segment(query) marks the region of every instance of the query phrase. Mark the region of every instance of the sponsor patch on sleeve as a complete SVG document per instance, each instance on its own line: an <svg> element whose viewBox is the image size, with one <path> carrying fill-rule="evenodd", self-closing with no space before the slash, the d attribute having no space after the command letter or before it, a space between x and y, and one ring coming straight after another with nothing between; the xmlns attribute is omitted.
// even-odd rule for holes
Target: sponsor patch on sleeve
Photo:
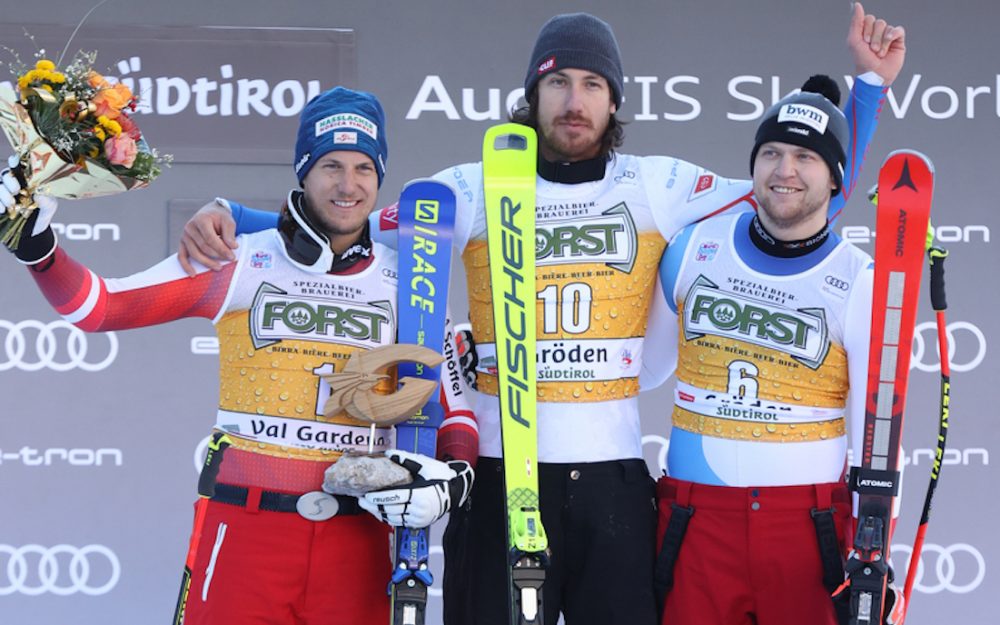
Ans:
<svg viewBox="0 0 1000 625"><path fill-rule="evenodd" d="M379 215L379 227L381 231L392 230L398 229L398 203L395 203L380 210Z"/></svg>
<svg viewBox="0 0 1000 625"><path fill-rule="evenodd" d="M688 201L693 201L698 199L715 191L718 186L718 178L714 174L708 173L702 170L696 178L690 195Z"/></svg>

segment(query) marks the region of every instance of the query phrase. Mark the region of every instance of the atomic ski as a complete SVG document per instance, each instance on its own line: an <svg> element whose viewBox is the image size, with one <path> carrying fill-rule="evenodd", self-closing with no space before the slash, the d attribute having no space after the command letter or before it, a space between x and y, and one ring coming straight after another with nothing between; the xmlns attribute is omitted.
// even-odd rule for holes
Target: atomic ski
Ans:
<svg viewBox="0 0 1000 625"><path fill-rule="evenodd" d="M398 343L424 345L440 353L444 348L450 266L456 203L454 190L444 183L427 178L409 182L402 191L398 206L399 234ZM396 528L394 566L390 587L393 625L424 625L428 588L433 581L429 566L428 529ZM435 457L436 447L436 431L444 417L437 390L417 415L396 426L396 448ZM411 376L438 381L441 375L437 369L410 362L399 364L398 378Z"/></svg>
<svg viewBox="0 0 1000 625"><path fill-rule="evenodd" d="M483 168L494 331L496 349L508 531L511 625L542 624L542 590L547 562L547 539L541 522L537 467L536 386L535 189L537 139L533 129L517 124L503 124L489 129L484 137Z"/></svg>
<svg viewBox="0 0 1000 625"><path fill-rule="evenodd" d="M894 498L899 494L899 455L913 335L933 187L933 166L923 154L905 150L891 153L879 172L872 316L864 438L860 467L851 467L850 486L858 495L858 515L852 555L846 566L850 595L850 624L855 625L881 625L888 574L888 563Z"/></svg>

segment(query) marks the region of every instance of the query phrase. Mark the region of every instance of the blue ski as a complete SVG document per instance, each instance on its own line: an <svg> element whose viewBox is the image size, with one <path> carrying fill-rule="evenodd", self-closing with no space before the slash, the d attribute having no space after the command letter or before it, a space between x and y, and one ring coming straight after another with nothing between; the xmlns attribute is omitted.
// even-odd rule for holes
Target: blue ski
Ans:
<svg viewBox="0 0 1000 625"><path fill-rule="evenodd" d="M456 203L454 190L444 183L428 179L410 181L404 188L399 199L399 239L398 342L422 345L443 353L445 339L449 280ZM424 625L428 588L433 581L429 566L428 529L397 528L395 536L395 561L390 587L392 602L392 625ZM396 426L396 448L433 457L436 452L436 431L445 416L436 391L421 410L410 419ZM413 363L403 363L399 365L398 377L410 376L439 381L440 370Z"/></svg>

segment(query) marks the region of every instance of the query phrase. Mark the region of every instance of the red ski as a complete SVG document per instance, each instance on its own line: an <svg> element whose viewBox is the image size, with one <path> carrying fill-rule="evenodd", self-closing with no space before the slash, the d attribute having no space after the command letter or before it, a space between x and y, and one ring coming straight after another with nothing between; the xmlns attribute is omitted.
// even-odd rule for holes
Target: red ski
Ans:
<svg viewBox="0 0 1000 625"><path fill-rule="evenodd" d="M874 282L864 441L860 467L852 468L850 485L859 495L858 524L853 546L854 552L846 568L850 584L850 624L855 625L881 625L887 581L893 502L898 493L899 475L899 448L902 431L912 343L932 196L934 169L928 158L918 152L902 150L890 154L881 168L878 186Z"/></svg>

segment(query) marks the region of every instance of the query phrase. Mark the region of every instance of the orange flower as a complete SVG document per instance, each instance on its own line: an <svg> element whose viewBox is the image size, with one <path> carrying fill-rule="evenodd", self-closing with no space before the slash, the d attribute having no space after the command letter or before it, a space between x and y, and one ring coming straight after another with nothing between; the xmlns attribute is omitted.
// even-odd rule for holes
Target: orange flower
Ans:
<svg viewBox="0 0 1000 625"><path fill-rule="evenodd" d="M99 115L105 115L111 119L117 118L121 110L130 104L133 98L131 91L125 85L121 84L110 85L103 78L96 74L91 75L91 84L99 89L92 101L95 105ZM104 85L94 85L94 76L97 76Z"/></svg>
<svg viewBox="0 0 1000 625"><path fill-rule="evenodd" d="M119 134L107 139L104 144L105 154L109 162L113 165L120 165L127 168L131 167L135 160L138 151L136 143L132 138L125 134Z"/></svg>
<svg viewBox="0 0 1000 625"><path fill-rule="evenodd" d="M100 74L94 71L90 71L88 75L88 83L90 86L98 89L110 87L110 85L104 77Z"/></svg>

